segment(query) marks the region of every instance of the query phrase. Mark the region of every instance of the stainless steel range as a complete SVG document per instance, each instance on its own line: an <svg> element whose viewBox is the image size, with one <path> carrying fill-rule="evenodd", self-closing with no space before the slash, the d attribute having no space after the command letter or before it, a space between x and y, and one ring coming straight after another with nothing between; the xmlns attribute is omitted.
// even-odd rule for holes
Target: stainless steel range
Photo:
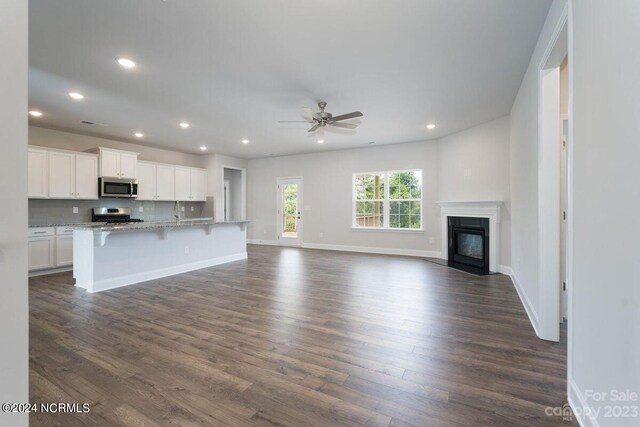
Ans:
<svg viewBox="0 0 640 427"><path fill-rule="evenodd" d="M142 219L131 218L131 209L127 208L92 208L92 222L105 222L108 224L113 224L136 223L143 222Z"/></svg>

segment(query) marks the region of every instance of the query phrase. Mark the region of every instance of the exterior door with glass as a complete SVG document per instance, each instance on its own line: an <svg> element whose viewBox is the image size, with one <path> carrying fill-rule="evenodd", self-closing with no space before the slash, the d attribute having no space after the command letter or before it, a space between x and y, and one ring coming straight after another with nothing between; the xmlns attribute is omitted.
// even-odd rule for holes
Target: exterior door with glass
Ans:
<svg viewBox="0 0 640 427"><path fill-rule="evenodd" d="M278 240L280 245L297 246L302 246L303 218L303 185L301 176L292 178L277 178L277 189L278 201L277 205L278 231Z"/></svg>

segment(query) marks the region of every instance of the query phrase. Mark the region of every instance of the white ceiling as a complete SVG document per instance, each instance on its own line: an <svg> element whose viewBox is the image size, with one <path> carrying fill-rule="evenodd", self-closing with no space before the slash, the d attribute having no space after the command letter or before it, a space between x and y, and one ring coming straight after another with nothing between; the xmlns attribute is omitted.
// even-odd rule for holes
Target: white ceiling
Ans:
<svg viewBox="0 0 640 427"><path fill-rule="evenodd" d="M371 141L381 144L415 141L441 137L509 113L550 4L550 0L410 0L394 1L352 0L188 0L30 0L29 106L45 113L40 119L30 118L31 124L130 141L199 154L199 145L206 145L213 152L248 158L365 146ZM280 124L278 120L301 120L301 107L316 107L315 102L322 99L328 102L327 110L335 115L360 110L365 114L355 135L325 131L323 136L309 136L306 124ZM123 70L114 60L122 55L138 62L134 70ZM86 99L77 102L66 96L69 91L82 92ZM84 119L104 124L89 126L79 123ZM184 131L177 124L186 120L192 126ZM142 141L132 136L136 130L146 134ZM430 132L425 126L432 121L439 126ZM322 146L314 142L320 137L326 141ZM245 145L239 142L245 137L252 142Z"/></svg>

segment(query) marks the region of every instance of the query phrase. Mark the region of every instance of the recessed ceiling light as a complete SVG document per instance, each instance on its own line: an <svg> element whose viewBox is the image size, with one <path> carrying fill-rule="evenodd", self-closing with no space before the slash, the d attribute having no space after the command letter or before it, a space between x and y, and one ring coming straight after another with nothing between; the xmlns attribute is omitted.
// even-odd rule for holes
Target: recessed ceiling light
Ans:
<svg viewBox="0 0 640 427"><path fill-rule="evenodd" d="M205 146L200 146L200 150L205 151L207 150L207 147Z"/></svg>
<svg viewBox="0 0 640 427"><path fill-rule="evenodd" d="M144 134L140 132L136 132L135 134L134 132L134 136L136 136L137 138L141 138L145 135Z"/></svg>
<svg viewBox="0 0 640 427"><path fill-rule="evenodd" d="M40 117L44 114L41 112L36 110L33 110L29 111L29 114L34 117Z"/></svg>
<svg viewBox="0 0 640 427"><path fill-rule="evenodd" d="M82 100L84 97L85 96L80 93L76 92L69 92L68 95L72 98L76 100Z"/></svg>
<svg viewBox="0 0 640 427"><path fill-rule="evenodd" d="M435 128L436 126L436 125L432 123L430 124L429 124L425 127L428 127L426 128L430 130Z"/></svg>
<svg viewBox="0 0 640 427"><path fill-rule="evenodd" d="M117 62L124 68L130 69L135 67L136 65L136 63L130 59L126 58L116 58Z"/></svg>
<svg viewBox="0 0 640 427"><path fill-rule="evenodd" d="M185 122L181 122L180 124L179 122L179 126L183 128L187 128L191 125L190 124Z"/></svg>
<svg viewBox="0 0 640 427"><path fill-rule="evenodd" d="M375 141L371 141L367 143L369 144L372 145L370 144L375 144Z"/></svg>
<svg viewBox="0 0 640 427"><path fill-rule="evenodd" d="M241 142L244 144L248 144L249 142L249 140L247 139L243 139Z"/></svg>
<svg viewBox="0 0 640 427"><path fill-rule="evenodd" d="M318 140L317 141L318 144L323 144L324 142L324 140L320 139Z"/></svg>

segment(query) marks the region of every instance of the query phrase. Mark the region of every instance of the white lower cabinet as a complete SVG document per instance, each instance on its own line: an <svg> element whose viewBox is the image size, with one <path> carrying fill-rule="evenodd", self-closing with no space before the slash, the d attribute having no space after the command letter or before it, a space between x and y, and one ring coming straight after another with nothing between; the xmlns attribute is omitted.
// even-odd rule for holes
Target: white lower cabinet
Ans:
<svg viewBox="0 0 640 427"><path fill-rule="evenodd" d="M73 265L73 230L68 227L31 227L28 233L28 267L29 271L33 271L50 269L69 266Z"/></svg>
<svg viewBox="0 0 640 427"><path fill-rule="evenodd" d="M68 235L66 236L56 236L56 243L55 247L56 257L56 267L68 266L73 264L73 235Z"/></svg>

